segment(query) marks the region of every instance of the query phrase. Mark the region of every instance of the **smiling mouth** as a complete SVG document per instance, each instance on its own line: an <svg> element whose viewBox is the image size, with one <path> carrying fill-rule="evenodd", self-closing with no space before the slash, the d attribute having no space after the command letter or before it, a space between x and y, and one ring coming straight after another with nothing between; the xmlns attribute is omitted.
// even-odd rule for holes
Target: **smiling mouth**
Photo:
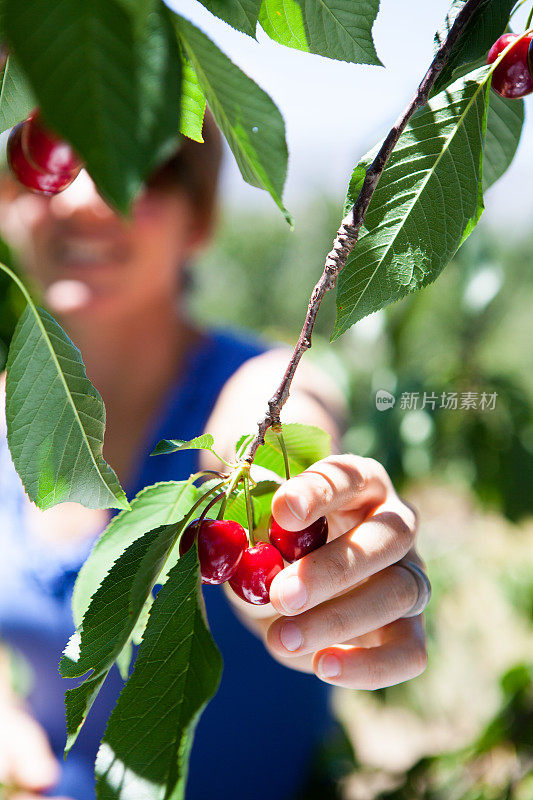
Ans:
<svg viewBox="0 0 533 800"><path fill-rule="evenodd" d="M88 268L102 266L124 265L128 260L130 252L126 246L115 241L90 239L90 240L77 239L73 240L61 240L53 250L53 256L56 263L65 268Z"/></svg>

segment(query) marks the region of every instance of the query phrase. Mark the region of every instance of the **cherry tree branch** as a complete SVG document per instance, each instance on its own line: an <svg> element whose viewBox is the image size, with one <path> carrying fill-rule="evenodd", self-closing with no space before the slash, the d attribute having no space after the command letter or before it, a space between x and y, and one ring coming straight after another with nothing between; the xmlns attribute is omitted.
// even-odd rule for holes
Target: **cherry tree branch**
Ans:
<svg viewBox="0 0 533 800"><path fill-rule="evenodd" d="M326 293L336 285L337 279L356 243L375 189L391 154L412 115L428 102L431 88L450 58L454 47L462 35L473 15L487 0L467 0L454 22L418 87L417 92L390 130L374 160L367 170L363 184L356 201L341 223L332 247L326 258L323 272L311 295L305 320L299 338L280 384L268 403L268 408L264 417L258 424L257 434L248 447L244 459L251 465L258 447L263 444L266 431L271 427L280 424L280 412L289 396L291 384L298 365L305 351L311 348L313 329L321 303Z"/></svg>

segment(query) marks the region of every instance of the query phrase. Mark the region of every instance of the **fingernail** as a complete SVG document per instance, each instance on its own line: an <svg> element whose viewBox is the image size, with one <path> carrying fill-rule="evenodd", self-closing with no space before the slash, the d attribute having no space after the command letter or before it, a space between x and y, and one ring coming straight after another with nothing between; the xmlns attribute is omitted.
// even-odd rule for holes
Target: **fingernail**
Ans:
<svg viewBox="0 0 533 800"><path fill-rule="evenodd" d="M308 515L309 511L308 505L300 495L292 495L286 494L285 498L287 505L294 517L300 521L304 521Z"/></svg>
<svg viewBox="0 0 533 800"><path fill-rule="evenodd" d="M320 658L318 665L318 674L320 678L326 679L330 679L338 677L341 671L341 665L339 660L336 656L329 654L331 655L326 655Z"/></svg>
<svg viewBox="0 0 533 800"><path fill-rule="evenodd" d="M303 583L297 575L293 575L285 578L282 582L280 589L280 600L281 604L286 611L290 613L299 611L305 604L307 600L307 592Z"/></svg>
<svg viewBox="0 0 533 800"><path fill-rule="evenodd" d="M293 652L300 648L302 641L302 635L298 625L292 622L288 622L282 625L280 636L281 641L286 650Z"/></svg>

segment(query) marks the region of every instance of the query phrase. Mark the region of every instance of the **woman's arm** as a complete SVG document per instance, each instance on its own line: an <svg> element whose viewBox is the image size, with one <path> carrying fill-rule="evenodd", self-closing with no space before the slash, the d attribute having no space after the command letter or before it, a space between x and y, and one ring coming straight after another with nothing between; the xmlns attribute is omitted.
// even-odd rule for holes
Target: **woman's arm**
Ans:
<svg viewBox="0 0 533 800"><path fill-rule="evenodd" d="M404 556L421 565L415 550L416 514L398 497L384 468L377 461L349 454L330 456L282 485L273 499L272 510L278 523L288 530L299 530L325 514L329 521L330 537L326 545L283 570L271 584L271 604L260 607L249 606L227 590L241 620L261 636L270 654L287 666L314 673L327 682L345 687L375 689L417 676L426 666L426 649L422 615L406 618L418 598L418 585L408 570L394 565ZM244 432L252 431L288 360L285 351L274 351L248 361L227 383L206 427L227 456L233 456L234 441ZM318 425L331 433L334 444L339 441L345 408L338 390L320 371L306 365L297 375L282 419Z"/></svg>
<svg viewBox="0 0 533 800"><path fill-rule="evenodd" d="M255 432L258 420L264 415L267 401L280 381L286 368L290 352L284 349L275 349L249 360L242 365L225 384L205 429L215 436L217 447L225 456L233 459L235 443L242 434ZM291 385L291 392L283 411L283 422L299 422L320 426L332 435L333 451L338 450L341 431L345 424L347 413L346 405L343 395L329 376L311 364L302 362ZM206 461L213 465L212 456L206 453Z"/></svg>

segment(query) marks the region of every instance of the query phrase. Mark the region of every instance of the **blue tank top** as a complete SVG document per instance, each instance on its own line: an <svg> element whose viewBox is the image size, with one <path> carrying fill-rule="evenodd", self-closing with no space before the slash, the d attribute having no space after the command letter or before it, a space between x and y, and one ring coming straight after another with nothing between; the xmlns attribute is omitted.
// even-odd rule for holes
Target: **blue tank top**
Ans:
<svg viewBox="0 0 533 800"><path fill-rule="evenodd" d="M220 587L205 587L204 594L210 627L225 661L220 689L202 715L195 735L186 794L187 800L235 800L287 800L295 795L304 780L314 748L332 726L328 687L313 676L286 669L271 658L260 641L239 622ZM62 758L65 735L63 695L70 682L61 679L57 670L60 654L73 630L71 599L75 577L92 544L77 542L58 551L31 539L25 525L23 488L11 462L5 436L0 438L0 638L22 653L33 669L34 681L28 701L32 713L46 731L62 767L61 781L49 794L69 796L75 800L94 800L94 761L105 724L123 684L116 667L112 669L66 762ZM208 417L224 384L243 363L266 349L260 344L232 333L210 332L192 351L181 377L169 391L147 435L143 455L127 492L130 497L145 486L161 481L184 479L198 468L198 454L192 450L150 459L148 455L160 438L190 439L204 430Z"/></svg>

